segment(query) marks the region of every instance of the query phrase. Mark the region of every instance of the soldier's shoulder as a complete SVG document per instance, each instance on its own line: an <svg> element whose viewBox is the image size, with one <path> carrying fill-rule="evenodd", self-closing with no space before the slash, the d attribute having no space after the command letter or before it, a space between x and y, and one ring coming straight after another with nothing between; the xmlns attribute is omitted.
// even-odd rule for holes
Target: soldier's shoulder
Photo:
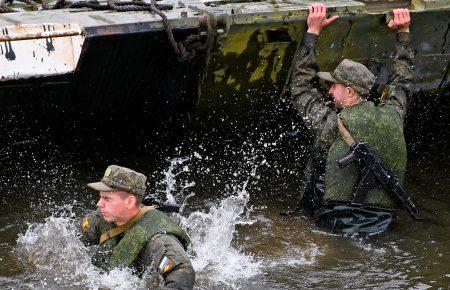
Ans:
<svg viewBox="0 0 450 290"><path fill-rule="evenodd" d="M191 264L190 259L187 253L179 239L175 236L170 234L157 234L150 240L148 246L148 250L154 254L152 255L158 257L155 261L162 264L164 257L167 261L171 261L172 266L183 267L192 267ZM158 266L159 270L163 270L165 268L160 264Z"/></svg>
<svg viewBox="0 0 450 290"><path fill-rule="evenodd" d="M80 230L81 234L81 238L82 242L86 245L96 244L98 242L100 233L98 232L100 220L99 214L95 211L88 211L82 219L78 222L78 226Z"/></svg>
<svg viewBox="0 0 450 290"><path fill-rule="evenodd" d="M170 216L169 216L165 213L155 208L155 209L150 210L146 213L144 215L142 220L146 222L154 222L160 223L162 222L164 224L168 222L169 223L170 223L174 222Z"/></svg>
<svg viewBox="0 0 450 290"><path fill-rule="evenodd" d="M84 216L82 220L82 223L85 223L96 224L101 222L104 221L104 220L101 214L98 210L89 210Z"/></svg>
<svg viewBox="0 0 450 290"><path fill-rule="evenodd" d="M101 234L101 232L105 231L111 228L111 225L105 221L101 213L96 210L92 210L87 212L85 216L83 217L79 223L79 227L83 236L90 241L97 240Z"/></svg>

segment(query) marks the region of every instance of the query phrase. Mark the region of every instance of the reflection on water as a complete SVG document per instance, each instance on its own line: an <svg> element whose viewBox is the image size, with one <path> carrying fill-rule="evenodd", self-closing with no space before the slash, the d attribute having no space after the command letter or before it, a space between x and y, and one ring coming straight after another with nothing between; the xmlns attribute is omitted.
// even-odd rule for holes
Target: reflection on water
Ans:
<svg viewBox="0 0 450 290"><path fill-rule="evenodd" d="M99 179L106 165L114 163L134 168L149 175L151 189L163 199L185 204L181 215L174 216L190 234L194 243L190 251L197 274L197 289L279 289L318 288L322 289L349 288L407 288L420 289L448 287L450 277L449 244L450 214L450 176L447 156L438 156L441 160L410 159L406 185L425 215L436 220L438 225L426 225L411 222L403 214L398 225L390 234L372 237L351 236L347 237L330 234L316 227L306 216L279 217L279 212L295 204L301 168L294 157L299 156L282 146L275 140L260 146L244 143L221 150L199 146L167 153L142 154L112 153L109 149L86 156L58 149L51 150L41 156L33 153L36 148L22 151L10 160L1 179L0 246L0 287L29 288L75 286L79 288L145 288L152 277L137 278L128 271L119 269L105 274L89 262L89 251L77 239L73 222L87 209L95 207L96 193L85 188L85 183Z"/></svg>

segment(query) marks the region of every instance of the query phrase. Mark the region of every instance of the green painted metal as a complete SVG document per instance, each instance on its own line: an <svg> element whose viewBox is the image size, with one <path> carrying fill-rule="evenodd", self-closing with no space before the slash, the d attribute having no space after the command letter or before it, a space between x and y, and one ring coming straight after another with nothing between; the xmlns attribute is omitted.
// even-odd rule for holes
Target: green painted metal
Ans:
<svg viewBox="0 0 450 290"><path fill-rule="evenodd" d="M165 12L175 31L193 31L206 33L209 47L203 66L192 65L189 81L178 91L162 93L161 98L174 100L173 95L179 95L189 99L193 106L181 113L177 111L169 115L189 115L197 113L200 119L245 120L248 115L264 114L264 110L273 108L285 91L289 79L294 53L305 31L308 8L314 1L291 0L257 1L229 0L181 0L176 2L165 0L159 3L174 4L174 9ZM412 32L413 46L417 50L416 65L418 89L427 92L443 91L449 89L450 47L450 1L440 0L414 0L410 1L396 0L379 0L369 1L338 0L326 2L330 14L337 14L341 17L321 33L318 44L317 57L321 70L331 70L344 58L356 60L381 71L388 69L395 42L395 32L387 30L386 17L394 7L409 7L412 12ZM88 9L63 9L61 10L23 12L0 14L0 25L5 27L20 24L53 23L75 23L83 27L86 38L113 35L126 38L137 33L146 33L160 42L167 40L157 38L156 34L164 31L160 16L146 12L129 12L95 11ZM167 64L177 60L172 50L167 49ZM197 96L185 94L188 87L196 91L198 85ZM95 48L86 46L82 49L86 55ZM78 74L89 74L82 70L79 63ZM125 40L119 40L116 45L121 46ZM160 79L148 79L149 84ZM179 70L172 64L171 70ZM174 78L173 82L183 82Z"/></svg>
<svg viewBox="0 0 450 290"><path fill-rule="evenodd" d="M201 115L210 117L212 111L216 117L236 119L245 112L260 112L266 105L276 103L286 88L292 61L295 50L305 31L307 8L313 1L286 1L216 4L211 6L197 6L192 3L189 7L207 15L210 22L210 35L215 38L209 54L202 84L198 110ZM394 52L395 34L386 27L386 15L392 8L408 6L412 12L412 23L413 47L417 50L416 67L418 74L418 89L431 92L443 89L448 82L450 51L449 45L450 7L449 1L434 1L431 9L431 1L420 1L420 3L370 1L366 4L354 1L327 1L330 14L337 14L341 17L323 31L319 39L317 53L318 61L322 70L332 70L344 57L370 65L376 64L389 65L389 56Z"/></svg>

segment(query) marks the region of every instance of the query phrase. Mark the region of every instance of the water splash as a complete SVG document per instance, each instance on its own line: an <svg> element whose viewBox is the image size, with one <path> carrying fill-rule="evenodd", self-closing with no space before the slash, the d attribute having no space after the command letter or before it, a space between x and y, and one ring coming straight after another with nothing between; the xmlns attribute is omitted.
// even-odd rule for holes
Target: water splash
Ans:
<svg viewBox="0 0 450 290"><path fill-rule="evenodd" d="M181 200L182 205L185 205L187 198L192 195L188 195L184 196L184 191L189 188L195 185L195 182L187 182L179 185L177 182L177 177L181 174L189 171L189 166L184 164L191 159L186 157L184 158L176 158L168 159L169 167L163 173L165 178L159 183L166 186L164 191L165 197L169 203L176 203L176 197Z"/></svg>
<svg viewBox="0 0 450 290"><path fill-rule="evenodd" d="M30 224L26 233L18 237L16 251L19 257L23 262L33 273L33 281L26 281L28 287L33 288L43 288L80 287L92 289L106 288L117 289L144 288L146 282L131 274L131 270L125 269L114 269L107 274L92 264L89 253L89 249L85 247L77 237L77 230L75 226L73 217L63 216L60 217L50 216L42 223Z"/></svg>
<svg viewBox="0 0 450 290"><path fill-rule="evenodd" d="M233 246L233 242L237 225L249 225L255 222L248 217L252 209L247 206L250 196L246 188L249 180L257 178L256 172L255 157L253 156L245 161L246 166L253 165L250 171L244 170L248 178L243 184L236 180L227 182L226 189L227 197L208 205L206 210L193 212L188 216L176 215L175 218L189 234L193 242L192 261L197 273L197 277L209 287L215 285L226 287L238 288L240 283L261 273L261 263L252 256ZM74 225L75 216L69 208L61 213L56 211L42 223L30 224L27 232L18 239L17 253L22 259L31 268L33 280L27 282L29 287L55 288L70 286L93 289L104 288L122 289L137 288L144 288L149 282L150 278L139 279L126 269L115 269L107 273L92 265L89 253L92 249L86 248L77 237L77 231ZM194 195L186 190L196 184L188 181L191 163L198 161L202 162L203 158L198 152L189 157L168 159L169 164L163 175L160 185L160 193L165 194L166 200L170 202L178 202L184 207L189 196ZM232 184L242 184L237 186Z"/></svg>
<svg viewBox="0 0 450 290"><path fill-rule="evenodd" d="M251 210L247 206L250 196L246 189L247 183L246 181L241 189L235 187L232 195L220 201L219 205L212 205L208 212L195 212L191 214L186 218L181 219L182 226L186 229L192 240L194 254L193 263L199 277L206 276L208 280L215 284L224 284L233 288L238 287L238 281L260 274L261 263L256 261L254 257L239 250L233 247L232 243L236 229L236 225L251 224L255 221L249 219L249 214Z"/></svg>
<svg viewBox="0 0 450 290"><path fill-rule="evenodd" d="M260 274L262 266L252 255L247 254L241 249L237 249L233 244L237 225L249 225L255 222L249 218L251 210L247 205L250 195L246 188L250 179L255 180L259 178L256 172L260 163L255 153L243 157L237 167L228 164L228 170L235 170L233 175L234 179L225 181L225 194L219 195L228 197L214 201L208 200L202 211L191 212L187 217L183 215L175 215L174 217L186 231L192 240L192 246L190 250L192 261L196 274L198 288L209 288L214 286L237 288L250 278ZM163 172L163 177L159 184L164 187L167 201L172 202L178 199L183 209L186 205L186 200L195 194L186 192L187 188L194 186L195 182L189 182L192 167L200 172L207 172L209 177L212 173L206 161L210 159L208 155L203 156L198 152L194 152L188 157L168 159L170 163L167 170Z"/></svg>

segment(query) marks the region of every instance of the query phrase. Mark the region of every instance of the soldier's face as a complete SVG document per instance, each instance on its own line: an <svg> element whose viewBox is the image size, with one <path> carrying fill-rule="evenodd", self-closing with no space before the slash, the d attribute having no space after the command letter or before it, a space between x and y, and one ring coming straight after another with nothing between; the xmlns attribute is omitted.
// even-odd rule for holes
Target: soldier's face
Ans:
<svg viewBox="0 0 450 290"><path fill-rule="evenodd" d="M341 84L337 83L333 83L328 93L332 96L335 106L340 109L344 108L346 106L348 97L348 92L347 87Z"/></svg>
<svg viewBox="0 0 450 290"><path fill-rule="evenodd" d="M105 220L105 221L109 222L122 223L128 217L127 213L129 210L129 202L125 197L129 195L125 192L116 191L112 192L100 192L100 197L97 206L99 209Z"/></svg>

